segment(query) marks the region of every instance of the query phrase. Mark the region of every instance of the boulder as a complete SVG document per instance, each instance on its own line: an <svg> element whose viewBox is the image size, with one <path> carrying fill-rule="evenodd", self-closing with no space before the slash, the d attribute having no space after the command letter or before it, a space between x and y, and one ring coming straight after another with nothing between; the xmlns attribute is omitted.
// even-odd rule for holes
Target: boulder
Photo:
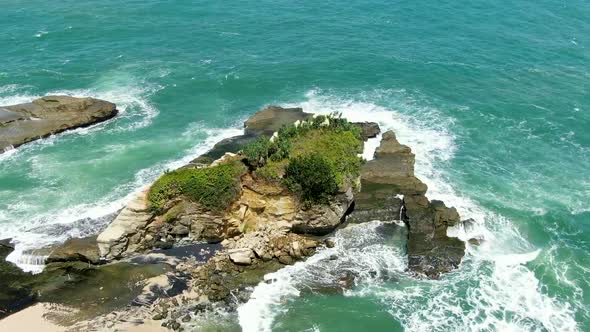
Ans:
<svg viewBox="0 0 590 332"><path fill-rule="evenodd" d="M336 229L345 219L346 215L350 212L354 198L352 188L349 188L346 193L338 195L333 202L329 204L315 205L308 208L304 207L298 210L292 223L292 231L296 233L322 236L330 233Z"/></svg>
<svg viewBox="0 0 590 332"><path fill-rule="evenodd" d="M222 241L224 237L224 222L222 218L208 214L202 214L193 216L191 227L191 236L193 239L202 240L210 243L214 243Z"/></svg>
<svg viewBox="0 0 590 332"><path fill-rule="evenodd" d="M251 257L253 257L253 252L251 249L247 248L240 248L236 249L232 249L228 251L229 257L232 262L236 264L243 265L250 265L252 262Z"/></svg>
<svg viewBox="0 0 590 332"><path fill-rule="evenodd" d="M94 264L100 264L100 255L95 235L91 237L81 238L71 238L66 241L53 250L51 252L46 260L47 263L60 262L66 262L79 261Z"/></svg>
<svg viewBox="0 0 590 332"><path fill-rule="evenodd" d="M47 96L35 100L29 103L0 107L0 153L12 147L16 147L25 143L68 130L87 126L110 119L118 113L115 104L94 98L79 98L67 96Z"/></svg>

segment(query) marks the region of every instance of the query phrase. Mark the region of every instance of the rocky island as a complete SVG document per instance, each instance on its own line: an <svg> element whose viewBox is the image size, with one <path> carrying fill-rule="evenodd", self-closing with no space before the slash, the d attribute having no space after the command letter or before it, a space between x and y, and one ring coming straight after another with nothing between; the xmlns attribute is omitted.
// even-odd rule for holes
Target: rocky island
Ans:
<svg viewBox="0 0 590 332"><path fill-rule="evenodd" d="M29 103L7 106L0 106L0 153L29 142L68 130L87 126L104 121L116 116L117 112L115 104L94 98L79 98L67 96L45 96Z"/></svg>
<svg viewBox="0 0 590 332"><path fill-rule="evenodd" d="M44 272L38 275L25 274L4 263L4 274L9 276L0 304L14 311L35 301L56 303L76 310L66 316L49 312L47 316L73 330L100 328L134 320L137 324L158 321L158 325L177 331L201 311L220 306L232 311L249 297L249 289L263 280L264 275L308 257L324 247L334 246L330 236L338 227L375 220L401 220L407 227L408 272L420 277L435 278L459 266L466 248L462 241L447 236L447 228L461 222L456 210L439 201L430 201L426 196L427 186L414 176L414 156L410 148L399 143L392 131L384 132L373 160L365 161L360 157L366 140L378 136L381 128L375 123L351 123L337 115L315 116L298 108L267 107L246 121L243 135L221 141L212 150L181 168L167 172L148 188L138 193L105 229L95 237L70 240L51 249Z"/></svg>

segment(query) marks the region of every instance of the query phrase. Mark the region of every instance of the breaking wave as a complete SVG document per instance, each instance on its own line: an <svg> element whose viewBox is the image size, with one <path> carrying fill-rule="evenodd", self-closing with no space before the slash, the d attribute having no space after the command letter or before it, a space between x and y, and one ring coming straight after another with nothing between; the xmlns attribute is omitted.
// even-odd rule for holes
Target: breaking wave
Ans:
<svg viewBox="0 0 590 332"><path fill-rule="evenodd" d="M308 284L321 280L334 283L336 277L334 271L339 271L327 257L337 252L338 259L347 262L347 269L357 271L359 275L355 280L355 287L345 292L345 296L377 299L383 308L408 331L578 331L572 306L547 295L534 273L527 265L541 253L524 238L510 220L486 210L452 186L445 169L456 150L456 138L451 131L453 119L443 117L434 109L417 107L415 103L398 103L392 107L385 107L365 100L370 98L345 99L313 90L307 94L305 101L286 105L303 107L304 111L324 114L338 112L351 121L371 121L379 123L383 131L394 130L400 142L411 147L416 156L416 175L428 185L428 198L444 200L447 205L456 207L464 219L471 218L475 221L449 230L449 235L463 239L477 238L481 240L479 247L466 243L467 254L460 268L436 281L413 279L404 272L407 264L403 250L395 247L390 239L373 231L386 221L355 225L339 231L334 235L337 244L335 248L323 250L309 259L266 276L267 281L256 286L249 301L239 308L239 322L244 332L281 330L277 317L288 317L288 304L300 298ZM371 157L379 141L379 137L366 145L365 157ZM383 271L392 278L361 273L364 271ZM358 241L368 236L379 240L366 244ZM314 330L322 330L314 325Z"/></svg>
<svg viewBox="0 0 590 332"><path fill-rule="evenodd" d="M150 87L136 88L132 86L113 89L63 90L50 92L44 95L58 94L77 96L90 96L111 101L117 104L120 114L112 120L86 128L82 128L33 142L0 155L0 166L9 172L19 168L15 165L26 165L31 168L27 175L43 185L30 192L0 188L0 197L6 197L0 204L0 238L12 238L17 248L6 258L27 271L38 272L42 270L44 257L47 253L37 249L56 243L62 242L71 237L89 236L97 233L104 228L134 195L152 182L166 170L178 168L208 150L220 140L243 133L243 129L235 128L210 128L199 124L189 125L181 137L188 148L181 152L182 157L156 163L136 171L132 180L116 186L102 197L82 197L84 185L69 193L56 193L54 188L59 188L63 176L72 177L79 174L63 174L68 164L58 156L41 154L40 151L57 144L67 144L78 135L86 136L91 133L105 135L121 132L130 132L149 126L159 112L148 98L159 89ZM93 156L99 159L89 161L88 165L99 162L108 162L115 155L122 156L126 153L140 149L145 142L132 142L110 143L100 148L105 154ZM0 89L0 105L9 105L28 102L40 96L18 93L27 87L5 86ZM58 200L56 206L47 207L46 197L51 197ZM21 222L13 222L16 218Z"/></svg>

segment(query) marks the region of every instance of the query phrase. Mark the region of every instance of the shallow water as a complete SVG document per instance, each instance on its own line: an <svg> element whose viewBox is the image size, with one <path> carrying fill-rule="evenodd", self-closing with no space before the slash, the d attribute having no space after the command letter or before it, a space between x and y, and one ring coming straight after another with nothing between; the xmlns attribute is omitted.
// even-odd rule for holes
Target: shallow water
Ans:
<svg viewBox="0 0 590 332"><path fill-rule="evenodd" d="M462 268L437 282L415 280L404 275L404 256L392 239L376 234L381 251L359 255L354 246L357 237L340 233L337 248L355 257L356 269L371 265L393 275L395 279L360 279L356 287L343 295L314 295L297 288L306 281L292 280L288 270L280 271L282 289L258 296L243 308L254 306L259 312L226 319L247 331L267 328L276 331L354 331L366 326L374 330L443 331L589 331L590 229L590 84L590 4L586 1L506 1L461 3L396 1L311 1L283 2L173 3L154 1L23 1L7 0L0 3L0 105L29 101L33 97L56 93L93 96L116 102L122 114L109 122L43 140L0 155L0 238L14 237L18 247L11 259L18 262L24 249L99 231L132 194L155 179L164 170L180 166L221 139L240 133L242 120L265 105L301 106L311 112L340 111L354 120L378 121L383 128L394 128L401 142L410 145L417 156L416 172L429 187L429 196L456 206L464 218L473 218L479 223L467 233L486 237L481 247L471 247ZM357 226L369 234L373 224Z"/></svg>

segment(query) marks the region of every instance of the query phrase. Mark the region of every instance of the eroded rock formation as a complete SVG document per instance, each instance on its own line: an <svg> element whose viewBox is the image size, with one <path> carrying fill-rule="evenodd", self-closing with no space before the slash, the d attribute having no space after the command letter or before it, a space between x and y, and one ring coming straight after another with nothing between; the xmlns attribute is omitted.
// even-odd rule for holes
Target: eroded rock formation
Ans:
<svg viewBox="0 0 590 332"><path fill-rule="evenodd" d="M415 156L409 147L399 143L391 130L383 134L381 143L375 152L374 159L363 165L361 176L362 190L355 197L355 211L350 217L350 221L359 222L376 219L383 220L403 220L408 227L408 267L410 271L423 274L434 278L457 267L464 255L465 244L458 239L447 236L447 228L456 224L461 220L455 208L449 208L441 201L429 201L426 196L427 186L414 175Z"/></svg>

